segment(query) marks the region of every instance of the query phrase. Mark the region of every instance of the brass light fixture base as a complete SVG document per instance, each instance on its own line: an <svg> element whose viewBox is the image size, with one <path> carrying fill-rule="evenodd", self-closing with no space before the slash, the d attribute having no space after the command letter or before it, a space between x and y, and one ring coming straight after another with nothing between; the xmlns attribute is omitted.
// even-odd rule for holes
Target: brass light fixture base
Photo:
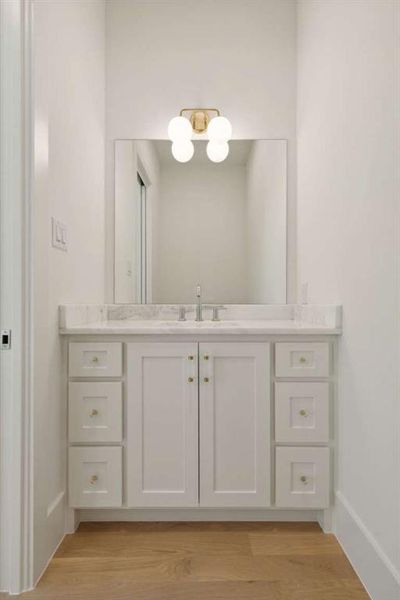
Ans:
<svg viewBox="0 0 400 600"><path fill-rule="evenodd" d="M195 133L200 134L204 133L207 129L209 121L210 120L207 111L197 110L199 111L194 111L191 115L190 120L193 129Z"/></svg>
<svg viewBox="0 0 400 600"><path fill-rule="evenodd" d="M220 110L213 108L205 108L207 109L199 108L185 108L180 111L180 116L182 116L184 112L191 112L190 121L194 132L198 134L202 134L206 132L210 119L209 112L215 112L220 117Z"/></svg>

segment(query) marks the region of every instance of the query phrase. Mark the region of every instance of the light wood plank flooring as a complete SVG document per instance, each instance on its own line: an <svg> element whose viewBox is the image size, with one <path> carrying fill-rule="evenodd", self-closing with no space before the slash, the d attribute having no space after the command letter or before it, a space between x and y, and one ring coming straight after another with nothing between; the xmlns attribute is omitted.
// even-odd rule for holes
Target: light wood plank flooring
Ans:
<svg viewBox="0 0 400 600"><path fill-rule="evenodd" d="M313 523L82 523L76 534L67 536L61 545L35 591L19 596L25 600L230 600L365 600L369 598L333 535L323 534L318 525Z"/></svg>

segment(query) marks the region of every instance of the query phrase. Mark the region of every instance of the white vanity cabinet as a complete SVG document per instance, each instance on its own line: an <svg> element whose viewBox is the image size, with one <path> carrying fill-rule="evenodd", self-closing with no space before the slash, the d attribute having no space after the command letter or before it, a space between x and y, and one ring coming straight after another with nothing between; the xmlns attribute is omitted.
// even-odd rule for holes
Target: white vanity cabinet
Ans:
<svg viewBox="0 0 400 600"><path fill-rule="evenodd" d="M329 508L331 492L332 430L331 416L335 385L334 370L334 343L326 336L287 339L283 336L191 335L158 335L156 340L149 335L137 337L113 334L112 338L85 336L68 342L69 438L69 504L72 508L171 509L189 509L255 509L259 510L324 509Z"/></svg>

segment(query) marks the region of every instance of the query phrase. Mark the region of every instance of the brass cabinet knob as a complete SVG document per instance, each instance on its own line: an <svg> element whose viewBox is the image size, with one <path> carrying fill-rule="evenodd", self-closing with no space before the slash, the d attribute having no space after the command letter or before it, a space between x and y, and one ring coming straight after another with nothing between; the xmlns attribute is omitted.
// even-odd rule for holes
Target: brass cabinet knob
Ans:
<svg viewBox="0 0 400 600"><path fill-rule="evenodd" d="M203 381L206 383L210 382L209 381L209 377L204 377Z"/></svg>
<svg viewBox="0 0 400 600"><path fill-rule="evenodd" d="M303 475L303 476L300 477L300 481L305 484L308 482L308 478L307 477Z"/></svg>
<svg viewBox="0 0 400 600"><path fill-rule="evenodd" d="M97 356L93 356L92 361L94 363L98 363L99 359Z"/></svg>
<svg viewBox="0 0 400 600"><path fill-rule="evenodd" d="M308 416L308 414L306 410L305 409L301 409L299 412L300 415L304 417Z"/></svg>
<svg viewBox="0 0 400 600"><path fill-rule="evenodd" d="M203 359L204 357L204 360L209 360L209 355L204 355Z"/></svg>
<svg viewBox="0 0 400 600"><path fill-rule="evenodd" d="M194 379L193 377L188 377L188 382L191 383L195 380Z"/></svg>
<svg viewBox="0 0 400 600"><path fill-rule="evenodd" d="M306 358L302 356L301 358L300 356L299 362L303 364L306 363Z"/></svg>
<svg viewBox="0 0 400 600"><path fill-rule="evenodd" d="M92 409L90 413L90 417L93 417L98 415L99 414L97 409Z"/></svg>
<svg viewBox="0 0 400 600"><path fill-rule="evenodd" d="M193 355L189 355L188 358L188 360L192 360L190 361L194 360L194 356Z"/></svg>
<svg viewBox="0 0 400 600"><path fill-rule="evenodd" d="M92 475L91 479L90 477L90 482L92 485L98 481L98 476L96 475Z"/></svg>

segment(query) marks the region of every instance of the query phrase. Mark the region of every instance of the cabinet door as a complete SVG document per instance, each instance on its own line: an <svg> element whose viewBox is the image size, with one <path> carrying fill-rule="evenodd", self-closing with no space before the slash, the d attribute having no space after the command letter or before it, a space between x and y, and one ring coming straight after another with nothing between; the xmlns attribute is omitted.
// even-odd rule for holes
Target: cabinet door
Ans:
<svg viewBox="0 0 400 600"><path fill-rule="evenodd" d="M198 505L198 367L197 344L191 343L129 343L128 349L127 414L127 460L126 473L128 505L146 507L186 507Z"/></svg>
<svg viewBox="0 0 400 600"><path fill-rule="evenodd" d="M122 344L119 342L106 343L102 342L84 343L80 342L71 342L69 345L69 377L121 377L122 373Z"/></svg>
<svg viewBox="0 0 400 600"><path fill-rule="evenodd" d="M69 506L79 508L120 507L122 503L122 447L69 447Z"/></svg>
<svg viewBox="0 0 400 600"><path fill-rule="evenodd" d="M276 506L286 508L327 508L330 503L330 449L325 447L276 447Z"/></svg>
<svg viewBox="0 0 400 600"><path fill-rule="evenodd" d="M327 443L329 439L329 382L276 382L275 387L275 438L276 442L297 443Z"/></svg>
<svg viewBox="0 0 400 600"><path fill-rule="evenodd" d="M122 443L122 382L69 382L69 401L68 408L69 418L68 433L69 441L73 443Z"/></svg>
<svg viewBox="0 0 400 600"><path fill-rule="evenodd" d="M286 342L282 343L277 343L275 349L275 373L277 377L293 377L297 378L312 377L328 377L330 373L330 347L328 343L301 342L299 343Z"/></svg>
<svg viewBox="0 0 400 600"><path fill-rule="evenodd" d="M263 343L201 343L199 356L200 368L200 505L210 507L240 507L255 506L264 507L270 504L270 358L269 344Z"/></svg>

